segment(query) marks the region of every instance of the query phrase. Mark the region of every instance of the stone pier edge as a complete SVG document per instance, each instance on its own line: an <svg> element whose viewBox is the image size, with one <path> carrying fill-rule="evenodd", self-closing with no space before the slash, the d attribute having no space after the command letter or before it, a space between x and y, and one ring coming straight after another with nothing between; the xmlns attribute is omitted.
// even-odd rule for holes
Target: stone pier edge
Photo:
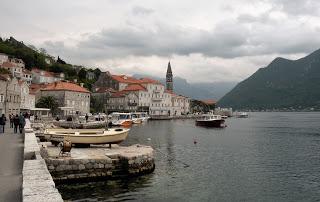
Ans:
<svg viewBox="0 0 320 202"><path fill-rule="evenodd" d="M31 127L30 126L30 122L27 121L25 129L24 154L24 158L22 176L23 176L22 189L22 202L36 202L40 201L53 202L64 202L61 195L56 188L53 180L51 175L48 170L44 159L40 156L40 149L38 145L36 137Z"/></svg>

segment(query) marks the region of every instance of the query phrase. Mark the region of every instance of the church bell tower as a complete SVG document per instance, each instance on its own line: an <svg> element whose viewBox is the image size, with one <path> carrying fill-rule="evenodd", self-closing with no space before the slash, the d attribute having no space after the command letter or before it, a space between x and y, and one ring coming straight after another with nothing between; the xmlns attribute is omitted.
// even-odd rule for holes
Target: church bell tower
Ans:
<svg viewBox="0 0 320 202"><path fill-rule="evenodd" d="M170 91L173 91L173 76L171 66L170 61L169 61L167 69L166 78L166 89Z"/></svg>

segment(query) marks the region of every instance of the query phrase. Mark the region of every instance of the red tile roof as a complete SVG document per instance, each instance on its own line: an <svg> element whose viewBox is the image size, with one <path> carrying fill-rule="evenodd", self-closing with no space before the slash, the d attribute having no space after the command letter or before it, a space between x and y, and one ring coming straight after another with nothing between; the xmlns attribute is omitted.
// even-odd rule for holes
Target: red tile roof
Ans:
<svg viewBox="0 0 320 202"><path fill-rule="evenodd" d="M23 73L27 74L31 74L33 73L29 70L25 69L23 69Z"/></svg>
<svg viewBox="0 0 320 202"><path fill-rule="evenodd" d="M74 83L65 82L61 81L57 82L55 82L53 83L47 84L45 88L40 90L47 91L70 91L86 93L91 93L88 90Z"/></svg>
<svg viewBox="0 0 320 202"><path fill-rule="evenodd" d="M161 82L153 79L147 78L142 78L138 81L140 81L140 83L145 83L158 84L163 85Z"/></svg>
<svg viewBox="0 0 320 202"><path fill-rule="evenodd" d="M112 75L112 78L117 81L121 83L125 83L138 84L148 84L146 83L158 84L162 85L163 84L159 81L153 79L147 78L136 79L136 78L124 75Z"/></svg>
<svg viewBox="0 0 320 202"><path fill-rule="evenodd" d="M123 91L147 91L147 89L141 85L139 84L130 84L132 85L128 85Z"/></svg>
<svg viewBox="0 0 320 202"><path fill-rule="evenodd" d="M117 81L121 83L139 83L139 80L129 76L123 75L112 75L112 78Z"/></svg>
<svg viewBox="0 0 320 202"><path fill-rule="evenodd" d="M109 92L113 93L118 92L112 88L103 87L99 87L95 92L96 93L102 93Z"/></svg>
<svg viewBox="0 0 320 202"><path fill-rule="evenodd" d="M216 104L216 101L212 99L208 99L206 100L202 100L200 101L208 105L212 105Z"/></svg>
<svg viewBox="0 0 320 202"><path fill-rule="evenodd" d="M36 68L32 68L31 72L32 70L32 72L37 73L41 75L41 72L43 72L43 76L50 77L55 77L55 73L43 70Z"/></svg>
<svg viewBox="0 0 320 202"><path fill-rule="evenodd" d="M46 84L36 84L32 83L29 88L29 93L31 94L35 94L42 89L43 89L48 85Z"/></svg>
<svg viewBox="0 0 320 202"><path fill-rule="evenodd" d="M119 91L114 93L113 93L111 97L116 98L120 97L124 97L125 96L125 92L123 91Z"/></svg>
<svg viewBox="0 0 320 202"><path fill-rule="evenodd" d="M5 62L0 66L3 68L12 68L17 67L14 63L10 62Z"/></svg>

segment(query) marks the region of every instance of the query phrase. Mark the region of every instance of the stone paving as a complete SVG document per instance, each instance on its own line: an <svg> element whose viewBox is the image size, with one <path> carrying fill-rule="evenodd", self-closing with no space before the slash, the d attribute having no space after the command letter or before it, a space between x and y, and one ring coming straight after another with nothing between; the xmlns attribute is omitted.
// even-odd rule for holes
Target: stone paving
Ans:
<svg viewBox="0 0 320 202"><path fill-rule="evenodd" d="M9 127L8 121L5 129L5 133L0 133L0 162L1 160L0 169L0 201L6 202L17 201L22 201L22 174L23 162L24 134L13 134L13 128Z"/></svg>

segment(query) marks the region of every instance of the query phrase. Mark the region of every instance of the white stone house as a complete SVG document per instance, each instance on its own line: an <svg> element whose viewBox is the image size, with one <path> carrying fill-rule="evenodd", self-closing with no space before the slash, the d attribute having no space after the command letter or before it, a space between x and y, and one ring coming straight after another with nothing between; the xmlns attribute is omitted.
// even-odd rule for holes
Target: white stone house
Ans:
<svg viewBox="0 0 320 202"><path fill-rule="evenodd" d="M30 95L29 84L25 81L20 80L18 83L19 83L20 89L20 95L21 99L20 106L20 111L27 111L33 108L35 108L35 95L31 94Z"/></svg>
<svg viewBox="0 0 320 202"><path fill-rule="evenodd" d="M23 71L24 67L22 67L21 63L5 62L0 66L5 69L6 69L10 72L13 77L21 78L23 74Z"/></svg>
<svg viewBox="0 0 320 202"><path fill-rule="evenodd" d="M9 58L8 55L4 54L5 53L0 53L0 64L1 66L4 62L8 62Z"/></svg>

